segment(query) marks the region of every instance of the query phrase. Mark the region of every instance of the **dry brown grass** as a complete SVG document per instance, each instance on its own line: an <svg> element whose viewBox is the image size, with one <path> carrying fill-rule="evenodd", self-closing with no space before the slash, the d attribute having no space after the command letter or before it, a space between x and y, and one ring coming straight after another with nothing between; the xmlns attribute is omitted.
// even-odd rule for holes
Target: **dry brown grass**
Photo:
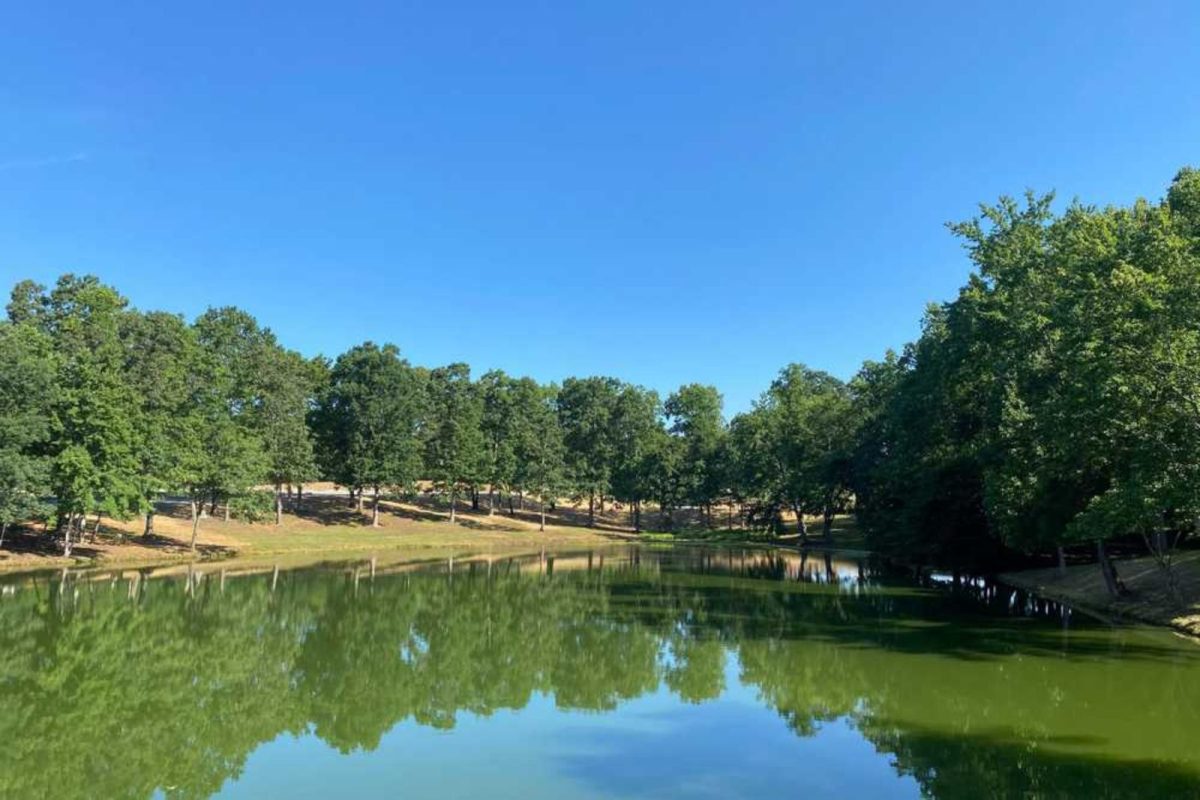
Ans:
<svg viewBox="0 0 1200 800"><path fill-rule="evenodd" d="M437 508L428 497L416 503L381 501L380 526L372 528L369 498L362 515L342 496L306 496L300 507L288 507L282 525L223 520L220 515L201 519L195 556L190 549L191 523L186 505L163 505L156 516L153 537L142 537L143 520L103 520L99 537L76 544L71 558L65 558L51 538L33 530L12 534L0 554L0 569L38 569L84 564L111 565L152 564L199 559L272 557L279 556L329 557L343 554L349 557L399 551L418 556L425 552L483 552L521 548L599 546L629 537L610 519L602 519L597 529L580 528L577 509L560 507L557 514L548 515L546 531L539 531L538 514L528 509L513 516L498 510L490 516L486 510L474 512L459 506L456 523L450 524L448 510Z"/></svg>

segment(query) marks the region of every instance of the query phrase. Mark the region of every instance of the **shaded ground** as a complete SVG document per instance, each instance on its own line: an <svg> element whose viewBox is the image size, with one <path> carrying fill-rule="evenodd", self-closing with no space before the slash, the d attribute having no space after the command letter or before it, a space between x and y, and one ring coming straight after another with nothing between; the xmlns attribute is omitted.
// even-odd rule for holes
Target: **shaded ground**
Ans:
<svg viewBox="0 0 1200 800"><path fill-rule="evenodd" d="M225 521L220 506L202 517L195 556L189 548L191 529L189 506L180 498L158 503L153 536L142 536L144 519L121 520L103 519L99 533L75 544L71 558L63 557L61 542L38 526L10 532L0 552L0 569L34 569L91 563L117 565L152 564L236 556L359 553L440 548L448 551L532 546L595 545L618 540L745 542L796 545L800 540L795 532L779 537L741 527L738 516L726 507L715 508L710 522L696 509L676 510L669 520L651 505L642 512L643 531L635 534L630 507L610 502L596 511L594 527L589 528L587 501L562 500L546 513L547 531L539 532L540 511L536 503L482 494L477 511L468 500L459 499L455 523L450 524L447 500L425 490L414 498L381 500L380 526L370 526L371 502L369 495L361 512L349 502L346 491L327 483L309 485L301 501L287 500L283 524ZM850 514L835 519L831 547L862 550L865 546ZM811 544L822 547L819 518L809 519Z"/></svg>
<svg viewBox="0 0 1200 800"><path fill-rule="evenodd" d="M1194 636L1200 636L1200 550L1179 552L1172 567L1184 598L1182 607L1173 599L1163 572L1152 558L1146 557L1117 561L1116 565L1121 579L1129 591L1128 596L1115 600L1109 596L1098 566L1094 564L1070 566L1061 577L1054 568L1029 570L1001 575L1000 579L1006 583L1081 607L1116 616L1125 617L1171 627Z"/></svg>
<svg viewBox="0 0 1200 800"><path fill-rule="evenodd" d="M143 518L124 521L103 519L99 534L76 544L70 559L62 556L61 543L38 527L10 532L0 552L0 569L35 569L92 563L105 564L149 564L235 556L351 554L404 550L418 553L432 549L446 550L467 549L475 551L513 547L586 546L605 544L622 538L621 530L607 519L596 531L581 527L577 509L566 509L547 517L547 531L538 531L538 515L533 511L489 515L485 507L476 513L459 506L456 523L449 523L449 512L427 496L413 503L381 501L380 527L371 527L369 501L361 514L348 503L345 493L306 495L301 503L289 502L282 525L223 520L221 513L201 518L196 556L190 550L191 523L187 506L177 502L160 503L154 522L155 535L143 537Z"/></svg>

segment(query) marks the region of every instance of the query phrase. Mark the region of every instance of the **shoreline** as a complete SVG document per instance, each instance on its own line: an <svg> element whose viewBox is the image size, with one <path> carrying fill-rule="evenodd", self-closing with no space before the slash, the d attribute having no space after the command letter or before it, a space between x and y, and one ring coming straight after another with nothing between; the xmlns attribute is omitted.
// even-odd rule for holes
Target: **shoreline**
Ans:
<svg viewBox="0 0 1200 800"><path fill-rule="evenodd" d="M1097 566L1093 564L1069 566L1061 576L1054 567L998 573L996 579L1006 584L1108 619L1137 622L1168 629L1178 634L1200 641L1200 595L1196 590L1200 585L1200 552L1191 551L1181 554L1173 568L1184 593L1185 605L1181 608L1172 600L1161 571L1149 557L1123 560L1115 562L1130 592L1130 596L1114 599L1109 596Z"/></svg>

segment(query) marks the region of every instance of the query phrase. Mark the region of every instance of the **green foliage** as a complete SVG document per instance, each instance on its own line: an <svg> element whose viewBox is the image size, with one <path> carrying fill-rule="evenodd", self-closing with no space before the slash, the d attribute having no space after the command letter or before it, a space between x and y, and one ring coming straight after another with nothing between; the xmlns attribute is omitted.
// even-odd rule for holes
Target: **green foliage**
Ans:
<svg viewBox="0 0 1200 800"><path fill-rule="evenodd" d="M485 480L489 467L488 453L482 428L484 409L482 394L471 381L469 366L459 363L431 370L427 384L427 412L425 452L426 473L449 495L452 505L459 490L465 486L474 486Z"/></svg>
<svg viewBox="0 0 1200 800"><path fill-rule="evenodd" d="M425 399L422 378L399 354L398 348L389 344L381 347L369 342L355 347L338 357L329 373L328 384L322 392L312 417L324 473L339 484L355 489L409 486L418 478L420 470L419 429Z"/></svg>
<svg viewBox="0 0 1200 800"><path fill-rule="evenodd" d="M54 403L56 368L50 339L34 325L0 322L0 524L6 527L23 522L45 513L40 498L48 485L50 464L47 452L51 433L50 416Z"/></svg>
<svg viewBox="0 0 1200 800"><path fill-rule="evenodd" d="M855 451L855 487L861 520L877 546L958 557L989 556L1002 546L1033 552L1075 542L1128 535L1191 532L1200 513L1200 469L1194 456L1200 441L1200 336L1194 328L1200 313L1200 229L1197 225L1198 180L1194 171L1182 170L1162 203L1100 209L1074 203L1058 216L1051 211L1051 197L1027 196L1023 204L1008 198L982 209L978 218L950 227L962 238L977 269L955 300L929 311L921 338L896 362L866 365L854 385L862 422Z"/></svg>
<svg viewBox="0 0 1200 800"><path fill-rule="evenodd" d="M132 311L123 297L94 278L64 275L50 291L28 280L15 285L0 334L0 522L9 526L45 512L39 497L52 497L61 525L98 512L121 518L148 509L160 494L183 490L197 502L239 499L257 486L301 483L320 475L356 490L411 489L426 478L454 498L465 492L523 492L551 503L565 492L587 499L592 516L610 498L629 504L638 525L643 503L655 503L670 526L675 510L738 502L755 527L779 530L784 517L831 516L853 506L873 548L963 562L994 558L1005 549L1038 553L1067 544L1127 536L1153 541L1194 535L1200 513L1200 287L1200 172L1183 168L1161 202L1099 209L1075 202L1056 213L1051 195L1003 199L949 229L963 241L974 270L953 301L927 308L918 340L863 367L849 383L796 363L784 368L751 410L724 424L721 393L703 384L685 384L661 402L657 393L610 377L566 378L560 389L492 370L474 382L465 363L427 370L410 366L392 345L363 344L330 361L289 352L247 312L231 307L208 310L192 325L169 313Z"/></svg>
<svg viewBox="0 0 1200 800"><path fill-rule="evenodd" d="M234 518L253 523L264 522L271 518L275 513L276 496L273 491L255 490L236 495L229 499L229 506L231 514Z"/></svg>
<svg viewBox="0 0 1200 800"><path fill-rule="evenodd" d="M828 523L834 513L842 509L849 498L851 450L856 427L856 412L847 386L829 374L793 364L783 369L752 411L733 420L731 442L733 478L739 498L754 505L760 523L778 526L781 509L789 509L800 521L803 514L824 514Z"/></svg>

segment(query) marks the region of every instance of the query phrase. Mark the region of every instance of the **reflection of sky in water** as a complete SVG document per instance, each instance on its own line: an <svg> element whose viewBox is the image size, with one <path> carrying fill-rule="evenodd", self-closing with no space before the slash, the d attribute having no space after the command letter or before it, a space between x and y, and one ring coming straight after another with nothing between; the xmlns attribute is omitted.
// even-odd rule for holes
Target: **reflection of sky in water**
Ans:
<svg viewBox="0 0 1200 800"><path fill-rule="evenodd" d="M913 778L896 776L888 756L879 753L842 719L823 725L812 737L797 737L776 713L758 703L756 691L739 683L736 658L726 658L726 689L718 700L697 704L684 703L666 688L619 705L615 711L601 713L558 710L551 696L538 695L521 711L500 711L486 718L462 712L453 731L441 731L407 720L386 733L377 750L343 756L313 735L282 736L251 754L242 777L225 785L222 794L231 797L390 797L491 798L688 797L714 798L786 796L880 798L919 797L919 789Z"/></svg>

